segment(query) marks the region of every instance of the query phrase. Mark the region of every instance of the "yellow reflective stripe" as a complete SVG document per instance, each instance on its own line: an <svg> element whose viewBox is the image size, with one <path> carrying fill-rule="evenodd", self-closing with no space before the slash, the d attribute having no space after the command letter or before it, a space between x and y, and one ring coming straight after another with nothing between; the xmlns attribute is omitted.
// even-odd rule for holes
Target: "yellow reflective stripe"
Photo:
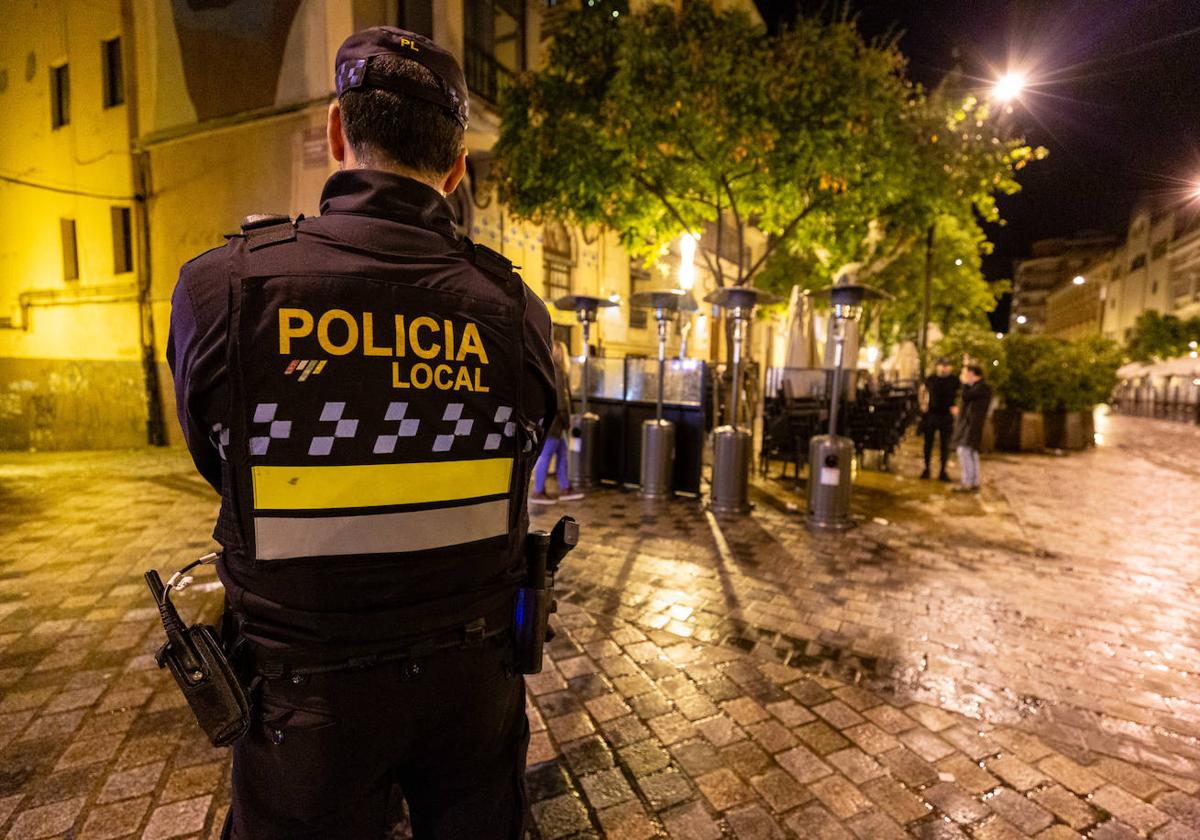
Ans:
<svg viewBox="0 0 1200 840"><path fill-rule="evenodd" d="M252 471L255 508L259 510L309 510L438 503L509 493L513 462L511 457L444 462L357 465L349 466L253 466Z"/></svg>

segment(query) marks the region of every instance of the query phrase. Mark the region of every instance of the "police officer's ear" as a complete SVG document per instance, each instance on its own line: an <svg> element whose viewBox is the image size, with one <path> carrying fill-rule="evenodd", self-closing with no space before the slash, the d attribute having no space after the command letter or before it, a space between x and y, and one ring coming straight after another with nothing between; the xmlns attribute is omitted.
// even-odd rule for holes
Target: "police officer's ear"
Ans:
<svg viewBox="0 0 1200 840"><path fill-rule="evenodd" d="M466 167L467 149L464 147L460 152L453 166L442 184L441 191L446 195L452 194L465 175Z"/></svg>
<svg viewBox="0 0 1200 840"><path fill-rule="evenodd" d="M346 158L349 147L345 137L340 110L340 102L336 98L329 106L327 126L327 139L331 155L336 162L343 165L344 169L347 165Z"/></svg>

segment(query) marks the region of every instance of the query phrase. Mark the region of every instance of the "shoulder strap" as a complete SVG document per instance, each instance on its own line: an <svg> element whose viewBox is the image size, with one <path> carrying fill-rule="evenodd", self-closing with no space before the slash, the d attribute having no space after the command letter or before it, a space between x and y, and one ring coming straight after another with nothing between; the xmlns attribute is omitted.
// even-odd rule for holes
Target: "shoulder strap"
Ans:
<svg viewBox="0 0 1200 840"><path fill-rule="evenodd" d="M498 252L468 239L472 252L472 260L476 266L485 272L500 279L506 284L510 283L514 269L513 262Z"/></svg>
<svg viewBox="0 0 1200 840"><path fill-rule="evenodd" d="M304 216L300 216L294 221L286 215L270 214L253 214L245 217L241 224L241 230L247 241L247 248L252 251L262 247L286 241L293 241L296 237L296 225Z"/></svg>

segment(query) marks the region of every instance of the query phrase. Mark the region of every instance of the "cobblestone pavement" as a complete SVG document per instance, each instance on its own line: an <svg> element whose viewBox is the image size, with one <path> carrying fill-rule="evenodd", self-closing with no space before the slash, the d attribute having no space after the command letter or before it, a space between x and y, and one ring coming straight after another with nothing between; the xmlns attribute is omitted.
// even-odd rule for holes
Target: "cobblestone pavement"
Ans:
<svg viewBox="0 0 1200 840"><path fill-rule="evenodd" d="M790 482L760 481L752 516L718 521L687 499L653 506L613 489L536 513L540 525L569 510L583 523L585 539L562 576L563 604L545 672L529 680L532 737L528 778L540 837L820 838L1200 837L1200 655L1198 645L1200 429L1113 417L1101 425L1106 445L1080 455L986 459L983 497L952 497L941 484L915 481L911 454L902 453L892 474L863 472L854 499L861 526L846 536L810 536L792 507L800 500ZM151 655L159 640L139 575L150 563L168 571L206 551L215 501L180 452L0 456L0 838L216 838L228 800L227 753L209 748ZM182 597L190 614L213 611L220 598L209 575Z"/></svg>

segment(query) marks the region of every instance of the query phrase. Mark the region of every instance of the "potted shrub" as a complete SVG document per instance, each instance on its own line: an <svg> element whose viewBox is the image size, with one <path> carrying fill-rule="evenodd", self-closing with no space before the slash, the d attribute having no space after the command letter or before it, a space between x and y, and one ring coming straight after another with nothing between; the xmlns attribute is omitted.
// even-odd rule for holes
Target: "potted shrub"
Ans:
<svg viewBox="0 0 1200 840"><path fill-rule="evenodd" d="M1117 382L1117 372L1122 360L1121 350L1115 342L1097 337L1066 343L1058 349L1055 365L1055 392L1047 407L1045 420L1048 446L1069 450L1081 450L1094 444L1094 406L1108 399Z"/></svg>
<svg viewBox="0 0 1200 840"><path fill-rule="evenodd" d="M1057 367L1055 360L1059 342L1042 336L1018 334L1010 334L1004 340L1004 361L1005 375L996 385L1003 407L995 412L994 422L997 448L1003 451L1040 451L1045 448L1045 428L1042 410L1053 399L1052 394L1056 386Z"/></svg>

